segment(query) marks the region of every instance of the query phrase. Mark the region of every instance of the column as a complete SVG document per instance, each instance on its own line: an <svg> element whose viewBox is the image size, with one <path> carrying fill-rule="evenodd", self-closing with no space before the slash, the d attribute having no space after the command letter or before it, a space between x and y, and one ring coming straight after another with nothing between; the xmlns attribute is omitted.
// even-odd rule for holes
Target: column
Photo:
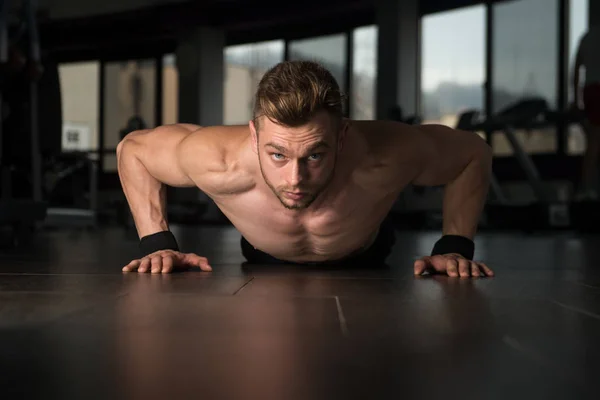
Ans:
<svg viewBox="0 0 600 400"><path fill-rule="evenodd" d="M224 40L224 31L202 27L195 30L182 38L176 51L176 56L179 80L179 122L192 123L206 126L213 125L219 125L223 123L223 110L224 64L223 60Z"/></svg>
<svg viewBox="0 0 600 400"><path fill-rule="evenodd" d="M589 26L600 26L600 2L597 0L589 0Z"/></svg>
<svg viewBox="0 0 600 400"><path fill-rule="evenodd" d="M377 0L376 20L379 28L378 39L377 107L377 119L386 118L389 110L395 106L400 106L405 116L419 114L419 108L418 102L420 83L420 56L419 52L420 22L418 4L418 0Z"/></svg>
<svg viewBox="0 0 600 400"><path fill-rule="evenodd" d="M223 124L224 65L223 55L225 39L223 30L204 27L200 27L182 36L176 50L176 61L178 73L178 122L195 124L203 126L213 126ZM207 216L216 215L217 211L216 207L206 194L194 188L169 188L168 197L169 204L175 204L182 201L191 201L195 203L208 203Z"/></svg>

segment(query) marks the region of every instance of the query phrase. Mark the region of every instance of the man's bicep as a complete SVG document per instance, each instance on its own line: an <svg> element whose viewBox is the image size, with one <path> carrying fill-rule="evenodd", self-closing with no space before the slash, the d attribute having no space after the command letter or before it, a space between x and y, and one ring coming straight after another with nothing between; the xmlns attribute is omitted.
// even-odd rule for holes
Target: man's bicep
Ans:
<svg viewBox="0 0 600 400"><path fill-rule="evenodd" d="M221 146L218 145L218 139L215 135L216 128L203 128L192 133L184 140L179 144L177 152L178 156L178 167L181 172L191 182L200 189L206 192L212 192L215 185L215 175L226 170L226 164L221 150Z"/></svg>
<svg viewBox="0 0 600 400"><path fill-rule="evenodd" d="M454 180L463 171L476 155L489 151L489 145L475 133L453 129L442 125L423 125L418 127L416 134L420 136L415 138L416 150L420 156L420 167L416 176L412 183L419 186L442 186Z"/></svg>
<svg viewBox="0 0 600 400"><path fill-rule="evenodd" d="M167 126L161 126L151 129L141 130L132 132L125 137L119 144L117 148L117 154L120 165L128 163L136 159L152 177L164 184L170 186L193 186L193 183L180 167L178 148L180 143L185 140L190 133L189 129L176 125L169 125Z"/></svg>

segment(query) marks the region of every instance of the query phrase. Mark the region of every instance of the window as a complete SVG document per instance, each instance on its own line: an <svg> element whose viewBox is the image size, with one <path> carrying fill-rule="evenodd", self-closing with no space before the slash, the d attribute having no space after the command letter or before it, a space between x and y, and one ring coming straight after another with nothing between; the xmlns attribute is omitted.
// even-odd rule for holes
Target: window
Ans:
<svg viewBox="0 0 600 400"><path fill-rule="evenodd" d="M421 116L424 123L437 123L455 127L461 113L471 109L482 110L484 103L485 56L486 31L485 27L486 15L484 4L425 16L422 22Z"/></svg>
<svg viewBox="0 0 600 400"><path fill-rule="evenodd" d="M95 61L75 63L67 63L59 65L59 75L61 91L63 128L62 129L62 151L86 151L98 149L99 87L99 79L100 63Z"/></svg>
<svg viewBox="0 0 600 400"><path fill-rule="evenodd" d="M347 88L345 87L346 67L346 37L343 33L334 35L291 41L289 45L289 56L290 60L306 60L319 62L332 73L342 91L345 92Z"/></svg>
<svg viewBox="0 0 600 400"><path fill-rule="evenodd" d="M572 78L574 71L575 54L582 36L586 31L588 27L589 0L570 0L569 43L569 73L568 77L569 89L569 103L573 102L573 93ZM568 127L567 146L567 153L572 155L581 154L585 151L586 145L586 138L581 126L578 124L572 124Z"/></svg>
<svg viewBox="0 0 600 400"><path fill-rule="evenodd" d="M112 62L105 64L104 135L104 172L113 172L117 170L116 153L116 147L123 136L131 131L145 127L150 128L155 126L156 69L156 63L154 59L148 60L139 60Z"/></svg>
<svg viewBox="0 0 600 400"><path fill-rule="evenodd" d="M225 51L225 79L224 106L224 123L228 125L237 124L247 124L252 117L254 95L259 82L266 71L284 59L284 41L272 41L227 47Z"/></svg>
<svg viewBox="0 0 600 400"><path fill-rule="evenodd" d="M375 99L376 91L377 57L377 46L378 30L376 26L366 26L354 30L353 35L352 86L350 102L350 114L351 118L359 120L369 120L374 119L376 108Z"/></svg>
<svg viewBox="0 0 600 400"><path fill-rule="evenodd" d="M494 21L492 65L492 94L493 112L497 112L523 99L533 97L545 99L551 109L557 107L557 72L558 30L558 0L519 0L492 4ZM525 151L530 153L543 152L557 152L556 130L554 126L543 129L535 129L528 131L518 130L516 134ZM494 134L492 141L492 146L496 155L513 155L513 150L503 134Z"/></svg>
<svg viewBox="0 0 600 400"><path fill-rule="evenodd" d="M178 73L175 56L174 54L168 54L163 57L163 81L162 124L165 125L174 124L178 122L178 97L179 93L178 88Z"/></svg>

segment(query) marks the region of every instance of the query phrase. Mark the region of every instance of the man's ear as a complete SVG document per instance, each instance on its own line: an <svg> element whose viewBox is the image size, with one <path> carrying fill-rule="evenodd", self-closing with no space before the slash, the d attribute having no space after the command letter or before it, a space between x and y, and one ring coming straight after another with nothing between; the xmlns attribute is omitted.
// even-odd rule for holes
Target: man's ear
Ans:
<svg viewBox="0 0 600 400"><path fill-rule="evenodd" d="M343 119L340 126L339 130L338 139L338 151L341 151L348 131L350 127L350 124L348 120L344 119Z"/></svg>
<svg viewBox="0 0 600 400"><path fill-rule="evenodd" d="M254 152L258 154L258 140L256 127L253 120L249 120L249 126L251 134L252 142L252 148Z"/></svg>

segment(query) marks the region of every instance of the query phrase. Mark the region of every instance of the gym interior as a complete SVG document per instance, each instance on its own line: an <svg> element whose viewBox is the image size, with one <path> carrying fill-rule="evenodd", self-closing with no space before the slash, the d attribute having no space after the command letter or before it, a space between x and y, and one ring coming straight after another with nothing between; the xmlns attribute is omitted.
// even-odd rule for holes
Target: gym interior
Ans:
<svg viewBox="0 0 600 400"><path fill-rule="evenodd" d="M585 116L573 106L575 57L580 40L590 27L600 25L599 0L305 0L300 3L261 0L123 0L119 1L3 0L0 21L1 100L0 301L0 391L2 398L74 398L338 399L439 398L450 396L473 399L598 399L596 380L600 371L600 266L600 201L593 186L587 193L580 190L588 141ZM410 124L441 124L478 133L493 149L493 178L475 243L475 258L494 268L495 277L462 279L436 275L415 277L413 261L430 253L442 230L443 187L407 187L391 210L397 240L385 268L363 265L358 268L247 265L240 249L240 235L207 195L197 189L168 187L167 213L171 229L183 250L209 258L213 272L196 269L166 275L123 273L121 268L138 255L139 238L118 177L116 147L127 133L180 122L205 126L247 124L252 117L254 91L265 71L283 60L317 60L330 70L346 95L345 116L359 120L391 119Z"/></svg>

